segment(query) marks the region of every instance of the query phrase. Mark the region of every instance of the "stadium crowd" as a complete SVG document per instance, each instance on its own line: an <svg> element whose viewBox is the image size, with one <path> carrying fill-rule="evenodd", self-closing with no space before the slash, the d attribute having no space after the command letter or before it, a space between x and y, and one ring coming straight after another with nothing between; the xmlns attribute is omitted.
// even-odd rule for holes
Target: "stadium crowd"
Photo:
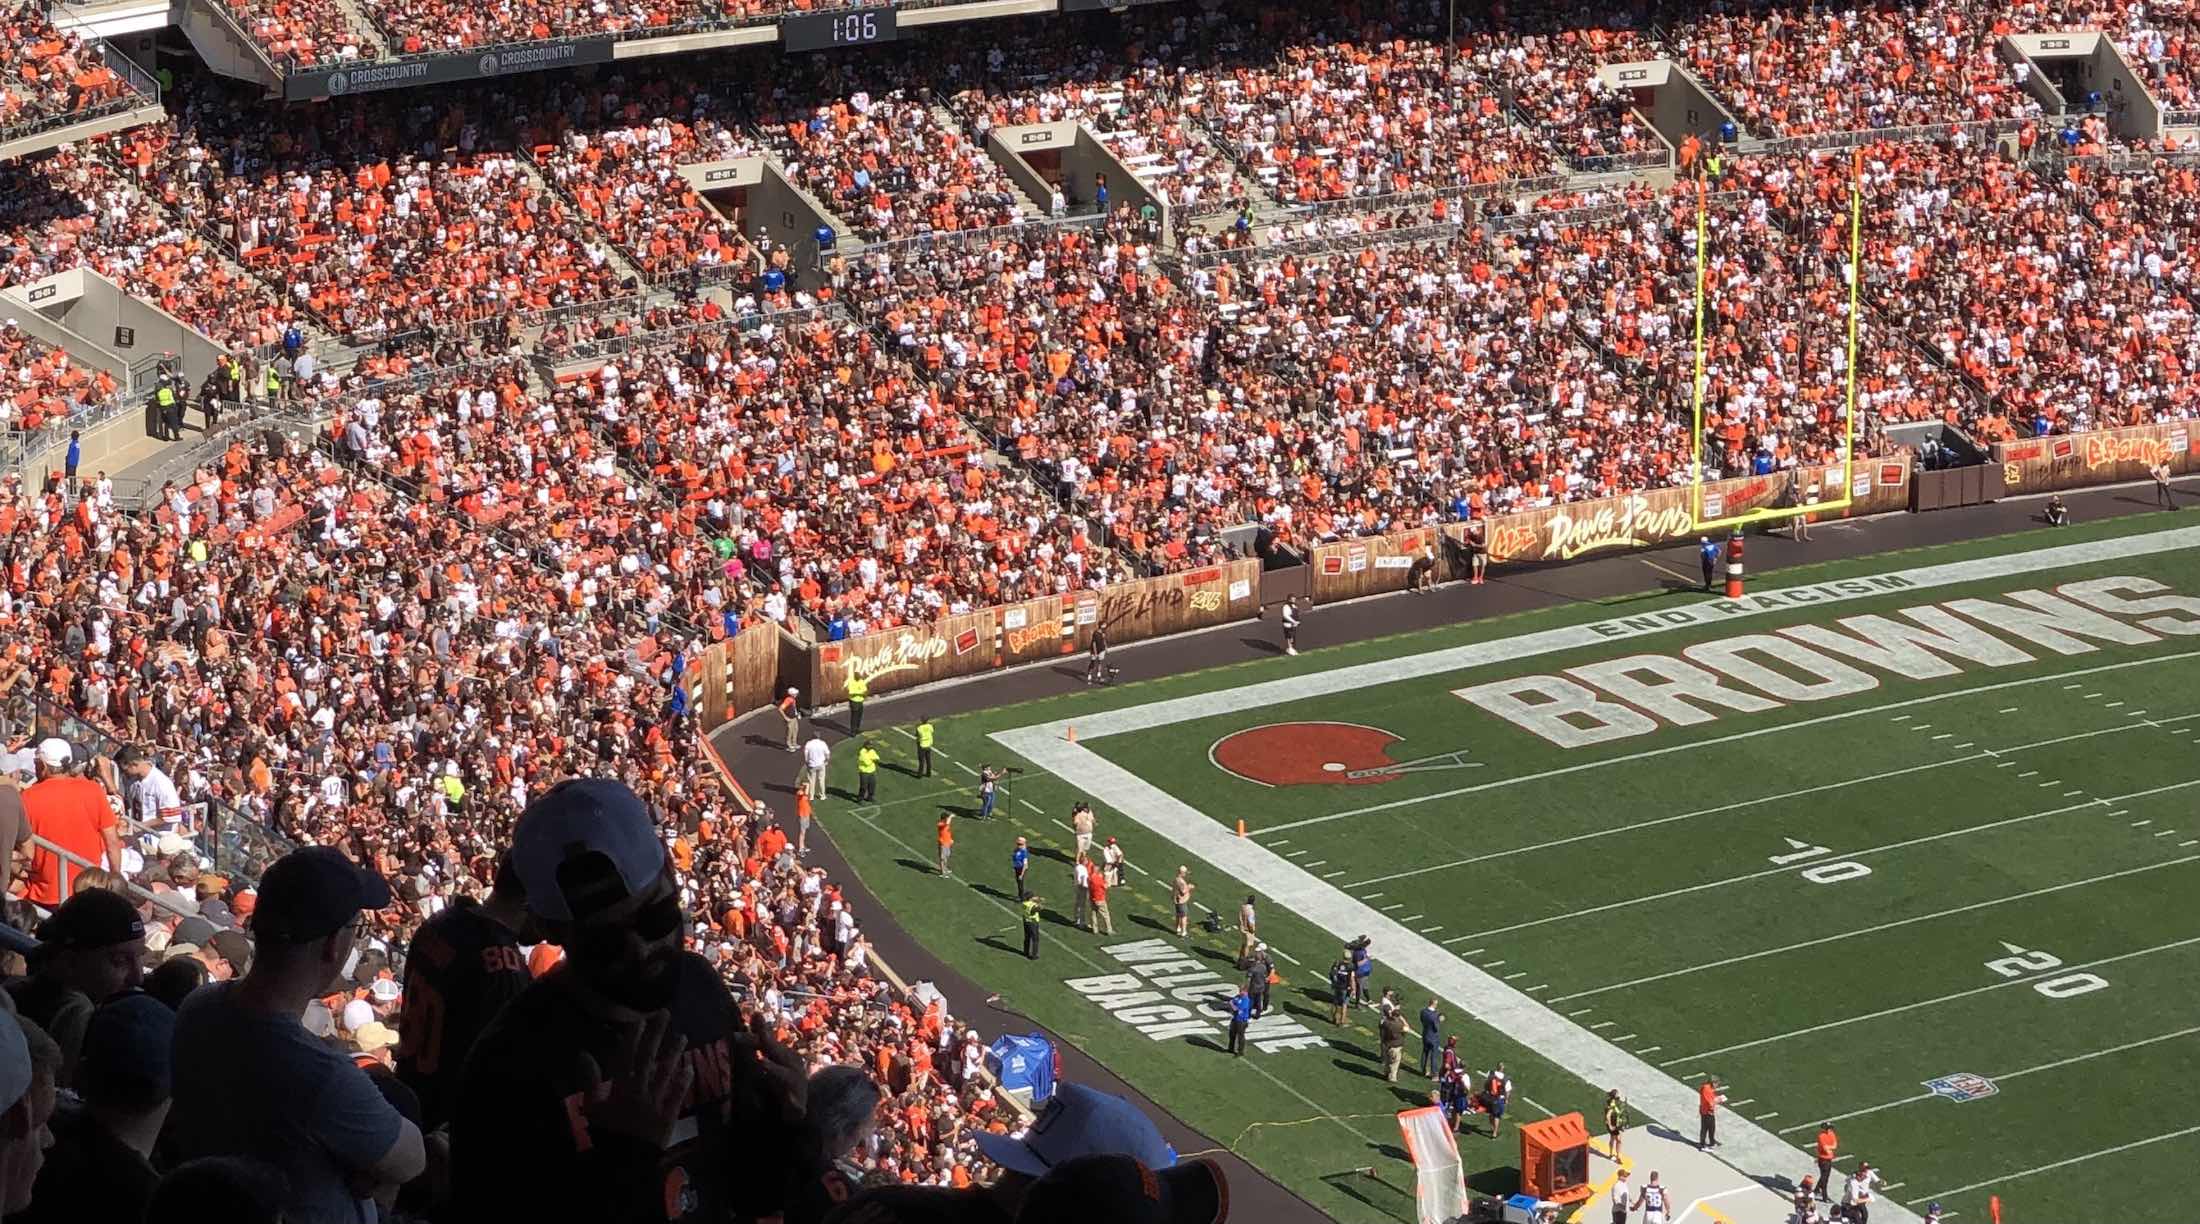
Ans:
<svg viewBox="0 0 2200 1224"><path fill-rule="evenodd" d="M849 898L723 781L692 719L699 652L728 635L820 626L841 637L1242 554L1668 486L1689 479L1699 206L1704 214L1706 476L1829 462L1849 425L1848 190L1860 165L1866 213L1854 445L1877 452L1890 425L1944 419L1985 440L2200 415L2191 249L2200 235L2200 165L2177 155L2049 159L2032 124L2008 148L1976 138L1718 158L1698 186L1495 187L1658 144L1595 70L1670 46L1762 135L2037 115L1991 43L2029 19L1954 0L1846 12L1700 11L1587 28L1543 7L1469 21L1452 81L1440 46L1384 5L1236 24L1226 9L1141 11L1103 39L979 40L915 76L924 49L788 69L752 104L676 67L522 79L481 115L448 98L387 96L280 114L188 81L169 122L0 167L0 282L91 267L228 347L265 354L281 394L322 401L311 439L243 435L127 514L104 473L0 492L0 708L33 702L38 732L0 744L0 771L30 783L29 827L95 866L32 855L13 912L53 945L10 988L34 1069L98 1109L116 1089L99 1068L161 1017L108 995L137 979L166 1007L202 981L245 981L299 921L346 948L301 1009L312 1049L360 1063L423 1134L465 1116L416 1048L439 997L415 984L423 927L447 915L486 913L532 975L608 954L579 927L572 884L519 851L528 806L576 777L617 782L650 850L604 845L642 942L685 934L707 979L740 1003L745 1078L772 1064L870 1120L760 1180L833 1166L857 1181L963 1188L996 1176L985 1141L1016 1126L985 1083L982 1036L879 972ZM1155 225L1124 207L1089 222L979 233L1023 219L1017 192L983 149L994 128L1076 118L1186 213L1430 192L1371 214L1319 209L1162 248ZM837 258L820 285L681 172L699 163L767 155L866 239L941 238ZM368 0L375 22L471 47L517 36L748 19L776 5L452 9L436 0ZM0 431L47 428L118 388L10 321L0 327ZM81 59L15 14L0 123L86 104ZM317 0L258 0L241 10L271 49L310 62L378 50ZM2174 18L2102 5L2167 101L2190 100L2191 32ZM490 1201L424 1155L355 1169L413 1183L403 1209ZM358 893L356 928L259 875L287 845L314 847L325 900ZM295 355L307 324L382 344L340 370ZM143 1195L209 1141L197 1131L107 1190ZM637 304L628 266L659 287L722 266L726 288ZM653 854L670 865L671 919L630 869ZM2073 155L2111 150L2098 117L2049 138ZM79 954L117 944L133 963L112 982ZM217 825L264 832L236 866ZM0 1099L19 1089L0 1020Z"/></svg>
<svg viewBox="0 0 2200 1224"><path fill-rule="evenodd" d="M0 612L17 631L0 679L38 691L49 728L60 712L135 746L116 754L119 775L91 758L111 741L74 745L31 737L38 751L11 752L0 768L45 778L126 779L82 826L34 797L29 828L161 895L167 908L147 910L148 945L164 962L189 957L217 981L245 972L253 955L253 881L217 878L200 854L210 797L229 821L248 821L300 844L333 847L386 882L392 902L367 914L342 991L320 993L306 1025L338 1048L383 1061L406 1019L405 950L426 918L487 896L526 800L578 773L622 779L647 805L670 858L697 947L726 982L809 1064L858 1066L874 1073L890 1107L852 1166L892 1182L958 1185L989 1172L969 1137L1008 1126L961 1052L970 1039L937 1001L904 994L874 975L851 909L819 871L804 867L768 811L745 813L730 802L685 715L688 654L647 637L646 613L608 592L554 578L468 521L473 508L419 496L346 469L331 450L242 439L147 518L119 514L100 485L74 504L10 487L0 509L0 547L17 582L0 595ZM57 861L41 855L22 887L49 910L65 898ZM119 813L142 818L123 851L103 844ZM72 888L119 887L117 875L86 874ZM557 947L535 949L537 970L557 962Z"/></svg>
<svg viewBox="0 0 2200 1224"><path fill-rule="evenodd" d="M51 120L65 120L129 95L129 84L109 67L95 47L88 46L79 34L57 30L43 6L19 1L0 11L0 133Z"/></svg>

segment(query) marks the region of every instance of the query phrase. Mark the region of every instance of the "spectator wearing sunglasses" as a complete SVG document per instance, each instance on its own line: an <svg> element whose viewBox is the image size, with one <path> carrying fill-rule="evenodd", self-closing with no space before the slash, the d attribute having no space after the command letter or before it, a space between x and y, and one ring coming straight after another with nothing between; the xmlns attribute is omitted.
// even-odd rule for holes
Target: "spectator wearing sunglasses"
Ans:
<svg viewBox="0 0 2200 1224"><path fill-rule="evenodd" d="M624 783L578 778L554 786L528 805L516 825L510 856L532 914L566 958L512 999L479 1040L462 1076L452 1126L455 1217L486 1219L656 1219L698 1221L778 1212L796 1156L808 1147L797 1132L800 1082L798 1062L790 1084L770 1082L793 1058L766 1066L757 1053L779 1053L771 1041L743 1033L731 993L705 959L683 949L685 923L672 864L648 806Z"/></svg>

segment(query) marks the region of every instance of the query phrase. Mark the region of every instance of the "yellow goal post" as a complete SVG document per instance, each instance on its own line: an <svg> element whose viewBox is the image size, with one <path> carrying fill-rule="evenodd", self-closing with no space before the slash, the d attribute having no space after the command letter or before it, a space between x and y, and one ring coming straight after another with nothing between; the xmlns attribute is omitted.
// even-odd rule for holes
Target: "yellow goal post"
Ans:
<svg viewBox="0 0 2200 1224"><path fill-rule="evenodd" d="M1842 474L1839 498L1792 506L1768 506L1733 515L1704 516L1705 485L1703 460L1704 398L1707 383L1706 354L1708 186L1700 169L1697 176L1695 312L1690 484L1691 531L1702 533L1712 528L1739 528L1751 523L1781 521L1805 514L1843 510L1854 502L1854 449L1860 305L1862 149L1853 153L1850 208L1849 297L1847 325L1846 402L1843 421L1841 454Z"/></svg>

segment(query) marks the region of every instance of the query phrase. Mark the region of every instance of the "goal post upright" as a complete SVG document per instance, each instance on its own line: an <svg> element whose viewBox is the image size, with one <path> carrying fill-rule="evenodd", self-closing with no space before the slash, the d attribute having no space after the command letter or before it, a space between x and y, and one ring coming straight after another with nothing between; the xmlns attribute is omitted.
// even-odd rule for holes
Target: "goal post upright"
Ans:
<svg viewBox="0 0 2200 1224"><path fill-rule="evenodd" d="M1704 517L1704 470L1702 465L1706 352L1707 266L1706 262L1708 191L1700 172L1697 183L1695 369L1692 403L1692 438L1689 504L1694 532L1787 520L1804 514L1843 510L1854 503L1857 374L1860 337L1862 148L1852 153L1845 389L1841 457L1841 485L1838 498L1795 506L1765 507L1734 515Z"/></svg>

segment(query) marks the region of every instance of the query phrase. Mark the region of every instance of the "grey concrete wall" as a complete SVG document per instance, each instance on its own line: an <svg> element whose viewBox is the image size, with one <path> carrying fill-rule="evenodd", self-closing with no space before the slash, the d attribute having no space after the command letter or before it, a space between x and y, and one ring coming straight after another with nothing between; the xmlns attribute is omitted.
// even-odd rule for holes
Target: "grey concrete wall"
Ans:
<svg viewBox="0 0 2200 1224"><path fill-rule="evenodd" d="M1752 133L1700 81L1676 63L1661 60L1609 65L1599 69L1601 79L1639 99L1642 90L1650 91L1647 104L1637 103L1636 109L1661 137L1677 149L1689 135L1696 135L1708 145L1716 142L1722 123L1732 121L1741 137L1768 136L1772 133Z"/></svg>
<svg viewBox="0 0 2200 1224"><path fill-rule="evenodd" d="M2162 108L2121 54L2113 40L2096 32L2064 32L2048 34L2013 35L2002 40L2010 55L2027 57L2044 76L2046 68L2074 77L2079 87L2074 91L2057 91L2069 112L2085 112L2088 107L2088 94L2099 93L2112 133L2120 138L2151 141L2160 135Z"/></svg>
<svg viewBox="0 0 2200 1224"><path fill-rule="evenodd" d="M845 239L852 235L848 226L819 201L786 178L777 166L761 156L684 166L681 171L693 187L707 196L737 188L745 192L744 235L753 239L760 225L775 245L798 251L808 250L818 226L826 224Z"/></svg>
<svg viewBox="0 0 2200 1224"><path fill-rule="evenodd" d="M131 366L168 352L180 356L183 370L194 387L214 368L222 349L173 316L129 294L100 274L79 268L34 283L0 291L0 305L36 336L68 351L80 361L109 370L122 382Z"/></svg>
<svg viewBox="0 0 2200 1224"><path fill-rule="evenodd" d="M1165 233L1172 232L1171 205L1141 183L1127 166L1097 136L1080 123L1061 121L1055 123L995 128L988 137L987 152L1043 211L1051 201L1052 184L1025 159L1038 152L1060 152L1059 171L1063 193L1073 212L1087 209L1095 203L1095 175L1106 175L1112 208L1136 211L1151 203L1161 215Z"/></svg>

